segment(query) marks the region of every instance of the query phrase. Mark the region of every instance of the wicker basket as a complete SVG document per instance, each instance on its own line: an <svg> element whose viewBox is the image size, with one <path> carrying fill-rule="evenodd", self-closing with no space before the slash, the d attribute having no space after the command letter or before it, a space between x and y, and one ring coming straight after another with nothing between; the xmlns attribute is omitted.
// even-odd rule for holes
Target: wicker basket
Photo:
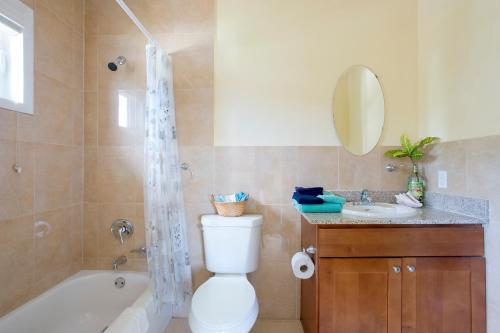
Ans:
<svg viewBox="0 0 500 333"><path fill-rule="evenodd" d="M214 206L216 209L218 215L228 217L235 217L243 215L244 209L245 209L246 201L232 202L217 202L214 200L214 196L212 195L211 197L211 201Z"/></svg>

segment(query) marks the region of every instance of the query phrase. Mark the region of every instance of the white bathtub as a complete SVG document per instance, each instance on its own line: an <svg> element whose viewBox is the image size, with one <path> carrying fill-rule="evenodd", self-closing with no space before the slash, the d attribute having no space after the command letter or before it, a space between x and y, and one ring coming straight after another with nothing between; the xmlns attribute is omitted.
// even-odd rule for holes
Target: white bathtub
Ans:
<svg viewBox="0 0 500 333"><path fill-rule="evenodd" d="M52 288L46 292L25 304L0 319L0 333L101 333L126 307L135 306L145 307L150 327L147 333L162 333L167 325L170 317L170 313L154 314L152 294L148 287L148 278L145 273L131 272L96 271L81 271ZM124 288L115 288L115 279L122 276L126 282Z"/></svg>

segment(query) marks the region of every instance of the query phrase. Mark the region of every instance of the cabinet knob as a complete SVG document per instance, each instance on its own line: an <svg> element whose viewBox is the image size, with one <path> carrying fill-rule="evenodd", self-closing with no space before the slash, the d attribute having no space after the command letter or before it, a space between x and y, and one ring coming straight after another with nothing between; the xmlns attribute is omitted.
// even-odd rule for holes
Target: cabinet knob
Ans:
<svg viewBox="0 0 500 333"><path fill-rule="evenodd" d="M395 266L393 266L393 271L396 273L400 273L401 271L401 266L397 265Z"/></svg>
<svg viewBox="0 0 500 333"><path fill-rule="evenodd" d="M415 266L411 265L407 265L407 268L408 272L412 273L415 272L416 269Z"/></svg>

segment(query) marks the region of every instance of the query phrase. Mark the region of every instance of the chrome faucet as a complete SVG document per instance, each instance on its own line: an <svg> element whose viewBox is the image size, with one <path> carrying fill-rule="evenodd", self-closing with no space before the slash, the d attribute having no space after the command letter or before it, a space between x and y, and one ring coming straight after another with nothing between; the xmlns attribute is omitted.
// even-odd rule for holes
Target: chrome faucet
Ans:
<svg viewBox="0 0 500 333"><path fill-rule="evenodd" d="M360 198L360 204L363 205L368 205L372 204L372 200L369 196L369 194L368 190L365 189L361 191Z"/></svg>
<svg viewBox="0 0 500 333"><path fill-rule="evenodd" d="M127 263L127 257L123 255L120 256L114 260L113 259L112 266L113 264L113 269L115 272L118 268L118 266L122 265L126 263Z"/></svg>

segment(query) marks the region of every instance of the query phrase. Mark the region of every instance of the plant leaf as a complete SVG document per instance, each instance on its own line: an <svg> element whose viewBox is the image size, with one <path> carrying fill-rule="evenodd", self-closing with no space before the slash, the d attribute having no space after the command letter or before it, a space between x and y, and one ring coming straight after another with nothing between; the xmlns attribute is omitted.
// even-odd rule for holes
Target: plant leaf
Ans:
<svg viewBox="0 0 500 333"><path fill-rule="evenodd" d="M410 158L413 160L419 160L423 158L424 157L424 153L416 150L410 155Z"/></svg>
<svg viewBox="0 0 500 333"><path fill-rule="evenodd" d="M429 144L439 140L439 138L437 137L426 137L415 144L415 149L418 149L423 147Z"/></svg>
<svg viewBox="0 0 500 333"><path fill-rule="evenodd" d="M400 139L402 148L409 154L411 154L413 147L407 135L403 133Z"/></svg>
<svg viewBox="0 0 500 333"><path fill-rule="evenodd" d="M394 149L396 150L389 150L384 153L384 156L389 157L396 157L395 154L400 153L403 151L399 149Z"/></svg>

